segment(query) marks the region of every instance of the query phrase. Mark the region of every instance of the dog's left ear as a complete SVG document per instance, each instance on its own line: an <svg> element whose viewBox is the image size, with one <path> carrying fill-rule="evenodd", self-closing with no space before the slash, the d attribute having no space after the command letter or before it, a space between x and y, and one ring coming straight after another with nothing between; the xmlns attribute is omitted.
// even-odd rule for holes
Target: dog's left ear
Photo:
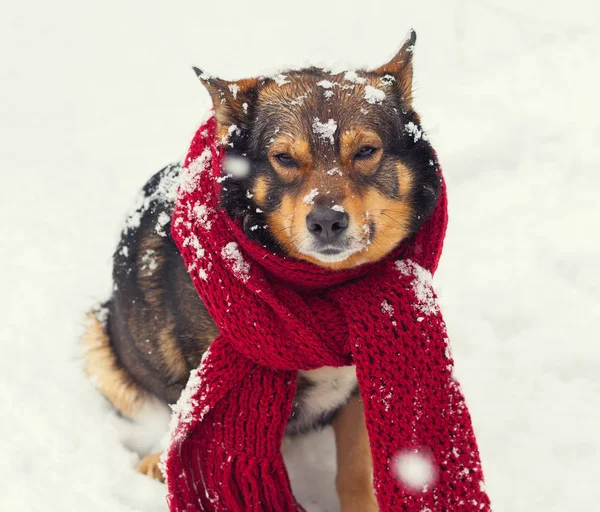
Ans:
<svg viewBox="0 0 600 512"><path fill-rule="evenodd" d="M250 117L252 108L256 100L258 92L258 79L243 79L236 81L229 81L208 75L196 67L192 67L195 73L206 88L210 94L215 112L215 116L219 127L219 136L226 136L234 125L239 129L245 130L249 127Z"/></svg>
<svg viewBox="0 0 600 512"><path fill-rule="evenodd" d="M387 63L374 70L377 73L384 75L390 75L394 78L396 87L397 87L402 101L409 107L412 103L413 62L412 64L414 48L416 41L416 32L411 29L408 37L397 54Z"/></svg>

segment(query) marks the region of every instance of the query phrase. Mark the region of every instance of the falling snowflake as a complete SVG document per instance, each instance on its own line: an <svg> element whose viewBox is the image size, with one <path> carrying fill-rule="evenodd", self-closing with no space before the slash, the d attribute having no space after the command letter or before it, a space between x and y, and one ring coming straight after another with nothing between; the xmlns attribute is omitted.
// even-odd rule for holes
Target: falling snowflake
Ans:
<svg viewBox="0 0 600 512"><path fill-rule="evenodd" d="M421 450L411 450L399 453L394 460L393 465L396 476L400 482L413 492L419 492L424 491L426 487L431 486L435 481L437 476L435 468L431 457Z"/></svg>
<svg viewBox="0 0 600 512"><path fill-rule="evenodd" d="M247 177L250 171L250 163L248 159L242 156L234 155L227 155L224 161L223 166L225 171L236 179L242 179Z"/></svg>

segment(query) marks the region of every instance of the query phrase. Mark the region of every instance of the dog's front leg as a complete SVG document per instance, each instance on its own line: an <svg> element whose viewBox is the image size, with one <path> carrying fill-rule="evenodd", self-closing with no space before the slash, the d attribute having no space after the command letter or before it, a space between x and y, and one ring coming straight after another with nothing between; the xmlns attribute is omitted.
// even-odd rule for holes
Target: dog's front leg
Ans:
<svg viewBox="0 0 600 512"><path fill-rule="evenodd" d="M335 434L337 467L336 486L341 505L341 512L378 512L379 510L373 490L373 480L372 461L368 436L366 428L363 404L359 396L355 396L348 403L337 415L333 422L333 426Z"/></svg>

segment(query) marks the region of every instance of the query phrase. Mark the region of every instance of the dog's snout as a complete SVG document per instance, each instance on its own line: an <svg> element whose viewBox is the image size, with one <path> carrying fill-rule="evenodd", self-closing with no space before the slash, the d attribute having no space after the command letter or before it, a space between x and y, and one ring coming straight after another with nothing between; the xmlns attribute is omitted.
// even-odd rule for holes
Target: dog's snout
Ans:
<svg viewBox="0 0 600 512"><path fill-rule="evenodd" d="M349 222L349 217L346 212L334 210L330 208L322 207L316 207L312 212L307 215L306 220L308 231L318 239L324 242L331 242L338 238L347 229Z"/></svg>

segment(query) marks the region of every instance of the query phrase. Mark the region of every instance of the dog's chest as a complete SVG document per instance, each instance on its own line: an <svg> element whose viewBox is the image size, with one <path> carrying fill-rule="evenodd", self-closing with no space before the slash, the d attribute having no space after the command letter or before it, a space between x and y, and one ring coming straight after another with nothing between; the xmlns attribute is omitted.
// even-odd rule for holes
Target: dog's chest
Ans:
<svg viewBox="0 0 600 512"><path fill-rule="evenodd" d="M294 401L291 418L286 429L287 434L296 434L305 432L329 423L335 414L348 400L357 388L356 372L354 366L346 367L325 367L314 370L299 372L296 395Z"/></svg>

